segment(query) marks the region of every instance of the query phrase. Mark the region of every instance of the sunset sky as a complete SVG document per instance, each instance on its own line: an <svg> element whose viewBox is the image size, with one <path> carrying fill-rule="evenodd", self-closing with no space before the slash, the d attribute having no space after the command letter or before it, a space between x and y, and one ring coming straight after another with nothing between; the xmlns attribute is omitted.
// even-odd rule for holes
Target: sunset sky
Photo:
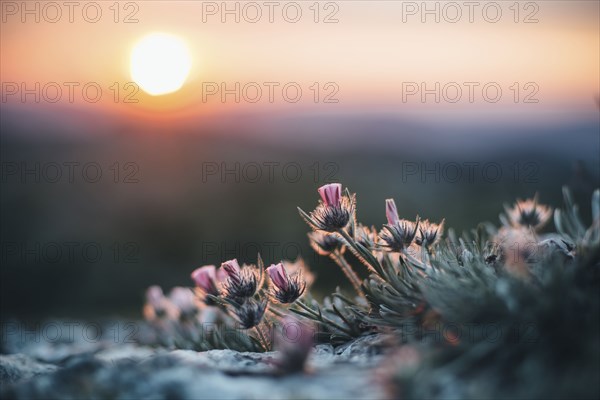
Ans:
<svg viewBox="0 0 600 400"><path fill-rule="evenodd" d="M484 2L472 12L473 22L469 22L469 9L461 5L461 18L454 24L456 9L444 1L438 2L440 22L435 22L436 14L422 15L421 2L367 1L320 2L316 8L313 2L298 2L303 13L296 24L285 20L294 18L296 9L288 7L286 16L282 10L289 2L283 2L273 10L273 23L269 22L269 9L258 1L262 16L256 24L249 21L257 14L246 2L239 2L240 22L235 22L235 14L223 14L220 2L172 1L121 2L118 16L111 1L99 1L102 14L97 23L86 22L81 6L73 11L73 23L69 23L69 9L62 7L60 19L53 8L44 9L43 2L8 2L2 2L2 103L17 107L22 103L20 93L7 95L7 85L25 83L28 88L52 82L96 83L103 89L101 101L91 104L84 102L79 89L75 89L74 104L121 115L166 115L180 111L195 115L244 111L278 111L317 110L321 112L413 110L421 112L450 111L467 114L477 111L565 114L580 113L593 116L597 111L595 100L599 93L599 3L595 1L550 1L524 2L500 1L502 16L493 24L496 11ZM138 104L123 103L127 85L130 80L130 57L135 44L147 34L161 32L177 36L186 43L192 58L191 71L180 91L167 95L153 97L141 91L132 96ZM408 85L424 83L430 90L440 81L440 90L448 83L457 82L463 93L457 104L442 100L437 104L431 94L423 105L419 93L402 98ZM242 86L254 82L262 88L262 96L255 104L242 98L238 104L231 94L223 101L219 93L207 95L207 83L234 88L237 81ZM288 82L297 83L303 93L297 104L285 101L281 88ZM502 89L502 95L497 103L486 101L481 88L491 82ZM277 82L273 102L269 102L268 89L263 82ZM35 21L36 15L23 13L23 6L34 11L38 3L40 22ZM475 82L473 103L469 101L469 89L463 82ZM58 103L69 104L67 87L63 85L63 94ZM119 101L115 102L114 82L120 83ZM448 87L447 97L456 98L455 85ZM94 18L96 9L87 9L87 18ZM34 96L26 96L26 104L34 105ZM327 94L338 103L323 103ZM43 98L38 107L53 107ZM128 15L137 22L123 23ZM539 101L535 103L523 103L526 98ZM328 16L337 22L323 23ZM315 104L316 86L320 97ZM237 2L227 2L233 10ZM428 2L432 10L436 2Z"/></svg>

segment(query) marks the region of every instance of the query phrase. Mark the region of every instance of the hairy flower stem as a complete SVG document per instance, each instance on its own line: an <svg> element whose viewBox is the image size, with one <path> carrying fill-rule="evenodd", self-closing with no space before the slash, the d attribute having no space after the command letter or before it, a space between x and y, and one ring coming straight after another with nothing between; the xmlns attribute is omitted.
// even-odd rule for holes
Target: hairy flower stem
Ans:
<svg viewBox="0 0 600 400"><path fill-rule="evenodd" d="M264 350L265 351L269 351L269 347L268 343L269 343L264 336L258 325L257 324L254 328L258 336L258 339L260 343Z"/></svg>
<svg viewBox="0 0 600 400"><path fill-rule="evenodd" d="M285 316L284 312L276 309L273 306L269 307L267 311L271 313L277 317L284 318L282 317L286 317Z"/></svg>
<svg viewBox="0 0 600 400"><path fill-rule="evenodd" d="M346 230L342 229L337 231L342 237L349 247L351 247L355 254L359 259L362 262L368 267L372 268L372 270L381 276L383 276L383 269L378 261L369 250L359 244L356 243L354 239L350 236Z"/></svg>
<svg viewBox="0 0 600 400"><path fill-rule="evenodd" d="M353 286L358 295L364 298L365 296L363 291L361 287L362 283L360 279L351 266L344 257L344 256L337 251L330 254L330 256L342 270L346 276Z"/></svg>
<svg viewBox="0 0 600 400"><path fill-rule="evenodd" d="M294 302L301 308L309 314L313 316L315 320L325 325L330 325L350 336L350 337L354 337L354 334L348 329L325 317L320 313L315 312L315 311L300 301Z"/></svg>

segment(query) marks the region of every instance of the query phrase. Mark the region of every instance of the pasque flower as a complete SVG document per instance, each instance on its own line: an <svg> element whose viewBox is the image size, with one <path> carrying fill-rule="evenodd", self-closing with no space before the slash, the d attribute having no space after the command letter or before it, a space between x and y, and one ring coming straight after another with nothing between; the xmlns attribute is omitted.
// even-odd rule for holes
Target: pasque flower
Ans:
<svg viewBox="0 0 600 400"><path fill-rule="evenodd" d="M321 186L318 191L322 199L316 209L308 214L299 208L300 214L313 229L319 231L334 232L347 227L354 218L355 214L355 196L348 193L342 195L342 186L338 183L334 183Z"/></svg>
<svg viewBox="0 0 600 400"><path fill-rule="evenodd" d="M335 206L339 204L341 197L342 185L338 183L331 183L333 184L328 184L321 186L318 190L319 193L323 202L327 206Z"/></svg>
<svg viewBox="0 0 600 400"><path fill-rule="evenodd" d="M281 330L275 337L275 348L280 352L280 356L276 363L281 373L293 373L300 372L304 369L306 361L314 344L314 340L315 330L313 326L302 322L294 318L287 316L282 320Z"/></svg>
<svg viewBox="0 0 600 400"><path fill-rule="evenodd" d="M440 239L443 233L444 219L439 224L433 223L427 220L420 221L418 232L415 241L418 245L428 247L433 245L437 243Z"/></svg>
<svg viewBox="0 0 600 400"><path fill-rule="evenodd" d="M320 255L328 255L337 250L343 253L345 249L343 243L337 235L325 233L320 231L310 231L308 235L311 247Z"/></svg>
<svg viewBox="0 0 600 400"><path fill-rule="evenodd" d="M283 264L279 263L271 266L267 268L267 273L273 285L272 290L273 297L282 304L292 303L298 299L304 292L306 288L306 284L302 277L302 273L299 271L292 275L288 275Z"/></svg>
<svg viewBox="0 0 600 400"><path fill-rule="evenodd" d="M237 259L233 259L223 263L221 268L226 272L228 277L224 285L227 298L235 301L241 303L246 299L251 297L256 293L257 289L260 285L259 281L258 272L255 267L246 265L242 267L239 266Z"/></svg>
<svg viewBox="0 0 600 400"><path fill-rule="evenodd" d="M208 305L215 305L215 301L206 295L209 295L218 297L221 293L219 288L222 275L218 273L214 265L207 265L196 269L191 273L191 277L194 281L197 287L202 291L205 296L203 300Z"/></svg>
<svg viewBox="0 0 600 400"><path fill-rule="evenodd" d="M169 297L170 301L176 306L179 311L179 315L181 319L190 319L194 317L197 313L198 309L195 296L193 292L188 288L176 287L171 290Z"/></svg>
<svg viewBox="0 0 600 400"><path fill-rule="evenodd" d="M252 328L256 326L260 323L262 319L267 306L266 300L258 301L253 300L249 299L242 304L234 308L233 310L240 324L243 329L248 329Z"/></svg>
<svg viewBox="0 0 600 400"><path fill-rule="evenodd" d="M518 200L511 209L505 206L506 214L509 221L503 220L514 227L530 227L536 230L541 229L549 220L552 216L552 210L549 206L538 204L537 195L532 199Z"/></svg>
<svg viewBox="0 0 600 400"><path fill-rule="evenodd" d="M217 275L216 272L216 267L213 265L208 265L198 268L191 273L191 277L194 281L197 287L201 289L206 293L218 296L219 294Z"/></svg>
<svg viewBox="0 0 600 400"><path fill-rule="evenodd" d="M381 240L381 245L393 252L399 252L404 250L409 247L415 238L419 227L419 218L418 215L415 222L410 221L399 218L397 208L393 199L386 199L386 215L388 222L379 233L379 237Z"/></svg>
<svg viewBox="0 0 600 400"><path fill-rule="evenodd" d="M369 227L361 224L357 224L356 231L354 235L356 242L368 249L373 249L376 247L377 237L377 230L373 227Z"/></svg>
<svg viewBox="0 0 600 400"><path fill-rule="evenodd" d="M165 296L162 290L159 286L154 285L148 288L146 292L146 302L143 310L145 318L149 321L159 319L164 317L175 318L177 317L178 313L177 307Z"/></svg>
<svg viewBox="0 0 600 400"><path fill-rule="evenodd" d="M397 208L394 200L392 199L386 199L386 217L389 225L393 225L399 222L399 218Z"/></svg>

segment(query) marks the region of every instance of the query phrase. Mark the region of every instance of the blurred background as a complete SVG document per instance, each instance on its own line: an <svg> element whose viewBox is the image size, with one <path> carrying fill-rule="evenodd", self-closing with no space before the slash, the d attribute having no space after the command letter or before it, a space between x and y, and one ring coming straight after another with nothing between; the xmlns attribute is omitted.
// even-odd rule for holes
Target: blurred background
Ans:
<svg viewBox="0 0 600 400"><path fill-rule="evenodd" d="M91 318L109 315L139 317L145 288L156 283L166 289L191 285L190 272L197 267L234 258L253 263L259 251L267 264L301 256L317 275L316 292L324 295L346 281L331 262L314 254L307 241L307 228L295 207L311 210L317 203L317 186L338 181L357 193L359 221L379 227L385 222L384 199L394 197L402 217L442 220L460 232L486 220L497 223L503 205L538 193L543 204L562 205L561 185L570 185L586 217L592 190L599 185L600 164L599 63L599 2L589 1L477 2L470 6L454 2L335 1L331 2L199 2L193 1L81 2L70 8L56 2L2 2L0 135L1 319ZM168 94L153 96L130 75L131 53L146 34L165 32L185 42L192 63L182 87ZM156 51L146 59L149 70L168 56Z"/></svg>

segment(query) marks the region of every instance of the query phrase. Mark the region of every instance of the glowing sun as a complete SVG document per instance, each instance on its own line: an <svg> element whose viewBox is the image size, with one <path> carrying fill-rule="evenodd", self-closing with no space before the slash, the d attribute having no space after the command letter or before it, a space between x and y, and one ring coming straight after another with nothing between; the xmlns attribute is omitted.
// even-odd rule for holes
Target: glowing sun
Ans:
<svg viewBox="0 0 600 400"><path fill-rule="evenodd" d="M192 61L190 53L184 41L173 35L161 33L153 33L142 38L134 47L131 54L130 63L131 78L147 93L154 96L171 93L181 89L191 69Z"/></svg>

